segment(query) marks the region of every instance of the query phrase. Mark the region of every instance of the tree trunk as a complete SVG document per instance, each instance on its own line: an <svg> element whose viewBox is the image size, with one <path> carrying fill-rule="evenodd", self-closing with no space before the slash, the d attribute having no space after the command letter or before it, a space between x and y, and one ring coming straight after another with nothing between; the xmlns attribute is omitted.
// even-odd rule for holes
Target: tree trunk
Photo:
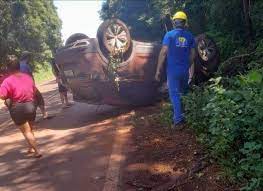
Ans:
<svg viewBox="0 0 263 191"><path fill-rule="evenodd" d="M245 21L246 29L247 41L250 45L251 44L253 36L252 25L252 23L250 15L250 4L251 6L250 2L251 4L250 0L242 0L243 5L243 9Z"/></svg>

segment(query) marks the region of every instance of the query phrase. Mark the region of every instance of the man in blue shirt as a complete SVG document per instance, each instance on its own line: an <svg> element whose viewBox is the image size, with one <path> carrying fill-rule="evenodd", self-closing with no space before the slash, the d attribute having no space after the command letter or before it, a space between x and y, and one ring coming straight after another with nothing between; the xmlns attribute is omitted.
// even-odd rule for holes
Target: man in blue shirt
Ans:
<svg viewBox="0 0 263 191"><path fill-rule="evenodd" d="M180 128L184 121L184 117L182 113L181 96L182 94L187 92L189 82L192 78L194 68L190 66L193 66L195 50L195 41L193 36L190 32L185 29L187 22L187 17L185 13L179 10L173 17L175 29L166 33L163 40L163 45L159 55L158 63L155 78L158 82L160 80L160 76L166 56L167 56L167 78L169 91L169 95L173 106L174 116L173 114L174 127ZM190 70L191 67L191 72L189 72Z"/></svg>
<svg viewBox="0 0 263 191"><path fill-rule="evenodd" d="M31 56L30 52L24 51L22 54L19 62L20 66L20 72L25 73L31 76L33 79L34 80L33 76L33 72L29 64L29 61Z"/></svg>

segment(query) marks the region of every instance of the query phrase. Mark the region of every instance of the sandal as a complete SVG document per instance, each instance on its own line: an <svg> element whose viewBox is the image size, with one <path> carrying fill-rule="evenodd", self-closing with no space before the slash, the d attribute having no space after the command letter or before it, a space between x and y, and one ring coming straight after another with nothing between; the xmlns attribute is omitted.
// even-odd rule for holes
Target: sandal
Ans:
<svg viewBox="0 0 263 191"><path fill-rule="evenodd" d="M27 154L31 154L35 153L34 149L31 148L27 150Z"/></svg>
<svg viewBox="0 0 263 191"><path fill-rule="evenodd" d="M37 158L41 158L43 156L40 154L36 154L32 157Z"/></svg>
<svg viewBox="0 0 263 191"><path fill-rule="evenodd" d="M54 118L54 116L51 116L50 115L46 116L45 118L42 119L47 120Z"/></svg>

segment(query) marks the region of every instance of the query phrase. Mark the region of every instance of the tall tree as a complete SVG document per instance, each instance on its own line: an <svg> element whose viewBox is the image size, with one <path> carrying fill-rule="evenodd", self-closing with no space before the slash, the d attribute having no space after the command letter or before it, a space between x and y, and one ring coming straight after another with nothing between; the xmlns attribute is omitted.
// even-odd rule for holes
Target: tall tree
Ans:
<svg viewBox="0 0 263 191"><path fill-rule="evenodd" d="M243 9L245 21L246 27L247 38L249 43L253 42L252 41L253 36L252 31L252 22L250 14L251 16L251 1L249 0L242 0L243 2Z"/></svg>
<svg viewBox="0 0 263 191"><path fill-rule="evenodd" d="M37 0L33 1L13 0L8 1L0 0L0 63L3 63L4 58L8 54L13 54L20 55L22 51L27 51L32 52L35 62L43 64L51 59L51 57L57 47L61 46L61 36L60 32L61 28L61 22L57 14L56 9L51 0Z"/></svg>

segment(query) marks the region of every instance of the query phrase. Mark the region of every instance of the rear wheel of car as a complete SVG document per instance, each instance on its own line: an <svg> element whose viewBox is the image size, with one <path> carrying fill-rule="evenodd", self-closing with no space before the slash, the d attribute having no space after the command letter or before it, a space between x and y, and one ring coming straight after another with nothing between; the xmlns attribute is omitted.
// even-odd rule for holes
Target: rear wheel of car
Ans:
<svg viewBox="0 0 263 191"><path fill-rule="evenodd" d="M112 20L107 20L102 23L99 28L97 32L97 37L100 49L104 57L108 58L111 53L117 50L121 50L123 54L123 60L126 61L129 57L131 55L132 49L132 43L129 30L127 26L121 21L118 19L110 19Z"/></svg>
<svg viewBox="0 0 263 191"><path fill-rule="evenodd" d="M196 55L195 62L196 66L195 73L196 78L198 78L197 81L204 81L211 77L214 72L216 72L220 63L219 55L219 51L216 44L213 40L213 39L204 34L200 34L195 38L196 44Z"/></svg>
<svg viewBox="0 0 263 191"><path fill-rule="evenodd" d="M125 52L129 49L131 42L130 34L128 29L126 25L121 21L117 19L112 20L114 21L109 22L109 23L105 28L104 32L103 33L103 42L108 51L111 52L115 50L121 50L124 52Z"/></svg>
<svg viewBox="0 0 263 191"><path fill-rule="evenodd" d="M213 40L213 39L204 34L200 34L202 35L198 35L195 40L196 40L196 47L198 54L199 59L203 60L201 61L204 62L208 62L214 59L214 57L218 54L218 50L216 44Z"/></svg>

